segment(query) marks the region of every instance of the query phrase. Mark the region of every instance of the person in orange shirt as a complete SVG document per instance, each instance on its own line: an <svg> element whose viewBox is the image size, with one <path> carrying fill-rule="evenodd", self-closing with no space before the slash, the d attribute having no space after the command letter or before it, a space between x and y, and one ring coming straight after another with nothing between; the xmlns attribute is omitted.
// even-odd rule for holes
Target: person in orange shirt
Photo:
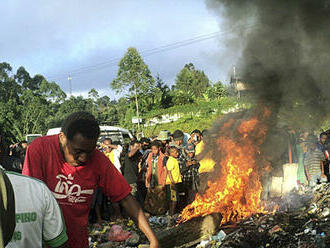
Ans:
<svg viewBox="0 0 330 248"><path fill-rule="evenodd" d="M146 160L147 167L146 180L145 179L146 188L148 189L144 207L145 207L145 210L154 215L163 215L166 211L166 203L165 188L166 172L166 168L163 164L165 155L161 151L162 145L160 141L156 140L151 143L151 151L148 156Z"/></svg>

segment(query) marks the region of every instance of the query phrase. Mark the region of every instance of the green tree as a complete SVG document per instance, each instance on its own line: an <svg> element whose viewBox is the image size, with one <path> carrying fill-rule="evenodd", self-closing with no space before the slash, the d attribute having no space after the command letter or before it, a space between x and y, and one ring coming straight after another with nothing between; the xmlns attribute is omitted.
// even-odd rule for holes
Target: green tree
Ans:
<svg viewBox="0 0 330 248"><path fill-rule="evenodd" d="M206 89L205 93L203 93L204 100L208 101L212 100L219 99L228 95L227 89L220 81L215 84L211 86Z"/></svg>
<svg viewBox="0 0 330 248"><path fill-rule="evenodd" d="M175 90L171 92L172 96L172 100L175 106L176 105L183 105L187 104L194 103L195 99L195 97L192 91L188 90L188 91L179 90Z"/></svg>
<svg viewBox="0 0 330 248"><path fill-rule="evenodd" d="M169 87L166 84L160 77L161 76L157 75L156 80L156 86L155 88L159 90L160 93L157 93L160 94L160 99L158 94L158 99L160 100L160 107L163 108L168 108L172 106L173 106L172 100L172 96L171 96Z"/></svg>
<svg viewBox="0 0 330 248"><path fill-rule="evenodd" d="M93 107L92 103L89 99L85 99L81 96L76 97L72 96L70 98L66 99L63 103L59 105L59 107L56 111L55 115L51 117L50 115L48 128L60 127L61 126L63 121L66 116L74 112L81 111L87 111L92 113L93 109Z"/></svg>
<svg viewBox="0 0 330 248"><path fill-rule="evenodd" d="M124 56L119 63L119 68L117 73L117 77L110 83L111 88L117 91L117 93L121 92L127 88L129 92L134 94L135 99L136 115L139 120L139 108L138 95L143 94L148 94L154 87L154 80L149 69L138 52L136 48L130 46ZM138 122L138 128L140 131L140 126Z"/></svg>
<svg viewBox="0 0 330 248"><path fill-rule="evenodd" d="M201 97L202 95L205 91L210 85L210 81L203 71L197 70L192 63L190 63L185 65L183 69L177 74L175 81L174 89L183 91L188 92L186 91L191 91L196 98Z"/></svg>
<svg viewBox="0 0 330 248"><path fill-rule="evenodd" d="M119 123L121 126L128 128L132 128L133 126L131 120L126 119L128 118L126 114L127 112L132 113L134 114L130 115L133 117L134 116L135 108L135 102L130 100L128 97L121 97L118 101L116 105L116 109Z"/></svg>
<svg viewBox="0 0 330 248"><path fill-rule="evenodd" d="M1 82L0 87L0 122L2 134L11 142L24 139L26 134L33 133L43 133L47 127L47 122L48 118L53 112L53 105L57 105L64 93L56 83L48 83L42 75L36 75L35 77L31 78L28 72L22 67L17 70L16 74L12 74L11 67L6 63L2 63L0 66L0 78Z"/></svg>

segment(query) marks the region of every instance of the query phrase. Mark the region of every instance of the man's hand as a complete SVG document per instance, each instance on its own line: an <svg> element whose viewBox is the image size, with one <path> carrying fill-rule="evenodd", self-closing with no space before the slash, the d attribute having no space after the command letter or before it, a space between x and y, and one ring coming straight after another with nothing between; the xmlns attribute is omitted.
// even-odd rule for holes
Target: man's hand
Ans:
<svg viewBox="0 0 330 248"><path fill-rule="evenodd" d="M159 248L160 247L158 241L153 241L155 242L151 242L149 248Z"/></svg>
<svg viewBox="0 0 330 248"><path fill-rule="evenodd" d="M130 158L133 157L136 153L137 152L141 149L141 145L140 143L136 143L132 146L130 146L130 150L128 154L129 159Z"/></svg>
<svg viewBox="0 0 330 248"><path fill-rule="evenodd" d="M129 195L120 201L121 205L122 205L129 216L133 219L140 230L145 234L148 239L150 243L150 247L154 248L158 248L160 247L158 241L158 240L151 228L145 216L141 207L140 206L131 194L129 194Z"/></svg>

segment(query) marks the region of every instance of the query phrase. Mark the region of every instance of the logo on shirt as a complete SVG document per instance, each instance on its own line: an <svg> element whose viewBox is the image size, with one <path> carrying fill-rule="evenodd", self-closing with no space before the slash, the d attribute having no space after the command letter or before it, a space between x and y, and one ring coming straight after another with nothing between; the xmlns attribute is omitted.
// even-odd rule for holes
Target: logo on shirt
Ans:
<svg viewBox="0 0 330 248"><path fill-rule="evenodd" d="M83 194L92 195L95 191L92 189L81 190L81 186L77 184L73 184L74 177L70 174L66 176L62 174L58 174L56 177L58 180L58 182L53 193L56 199L68 199L68 202L73 203L82 203L87 201L87 197L82 195L85 195Z"/></svg>

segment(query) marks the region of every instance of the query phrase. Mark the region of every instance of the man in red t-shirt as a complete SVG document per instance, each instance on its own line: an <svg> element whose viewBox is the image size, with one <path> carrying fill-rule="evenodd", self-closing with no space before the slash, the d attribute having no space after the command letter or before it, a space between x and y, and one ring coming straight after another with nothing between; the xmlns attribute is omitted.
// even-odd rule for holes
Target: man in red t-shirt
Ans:
<svg viewBox="0 0 330 248"><path fill-rule="evenodd" d="M33 141L28 147L23 170L23 174L37 178L45 182L56 198L63 212L67 228L67 232L69 239L69 246L72 248L88 248L88 215L95 190L97 187L101 187L103 192L114 202L120 202L130 217L135 220L138 226L144 233L150 242L150 247L159 247L157 239L150 227L146 219L140 206L130 194L131 188L120 173L105 155L96 149L96 144L100 131L99 126L93 115L87 112L75 112L67 117L63 124L61 132L57 135L41 137Z"/></svg>

